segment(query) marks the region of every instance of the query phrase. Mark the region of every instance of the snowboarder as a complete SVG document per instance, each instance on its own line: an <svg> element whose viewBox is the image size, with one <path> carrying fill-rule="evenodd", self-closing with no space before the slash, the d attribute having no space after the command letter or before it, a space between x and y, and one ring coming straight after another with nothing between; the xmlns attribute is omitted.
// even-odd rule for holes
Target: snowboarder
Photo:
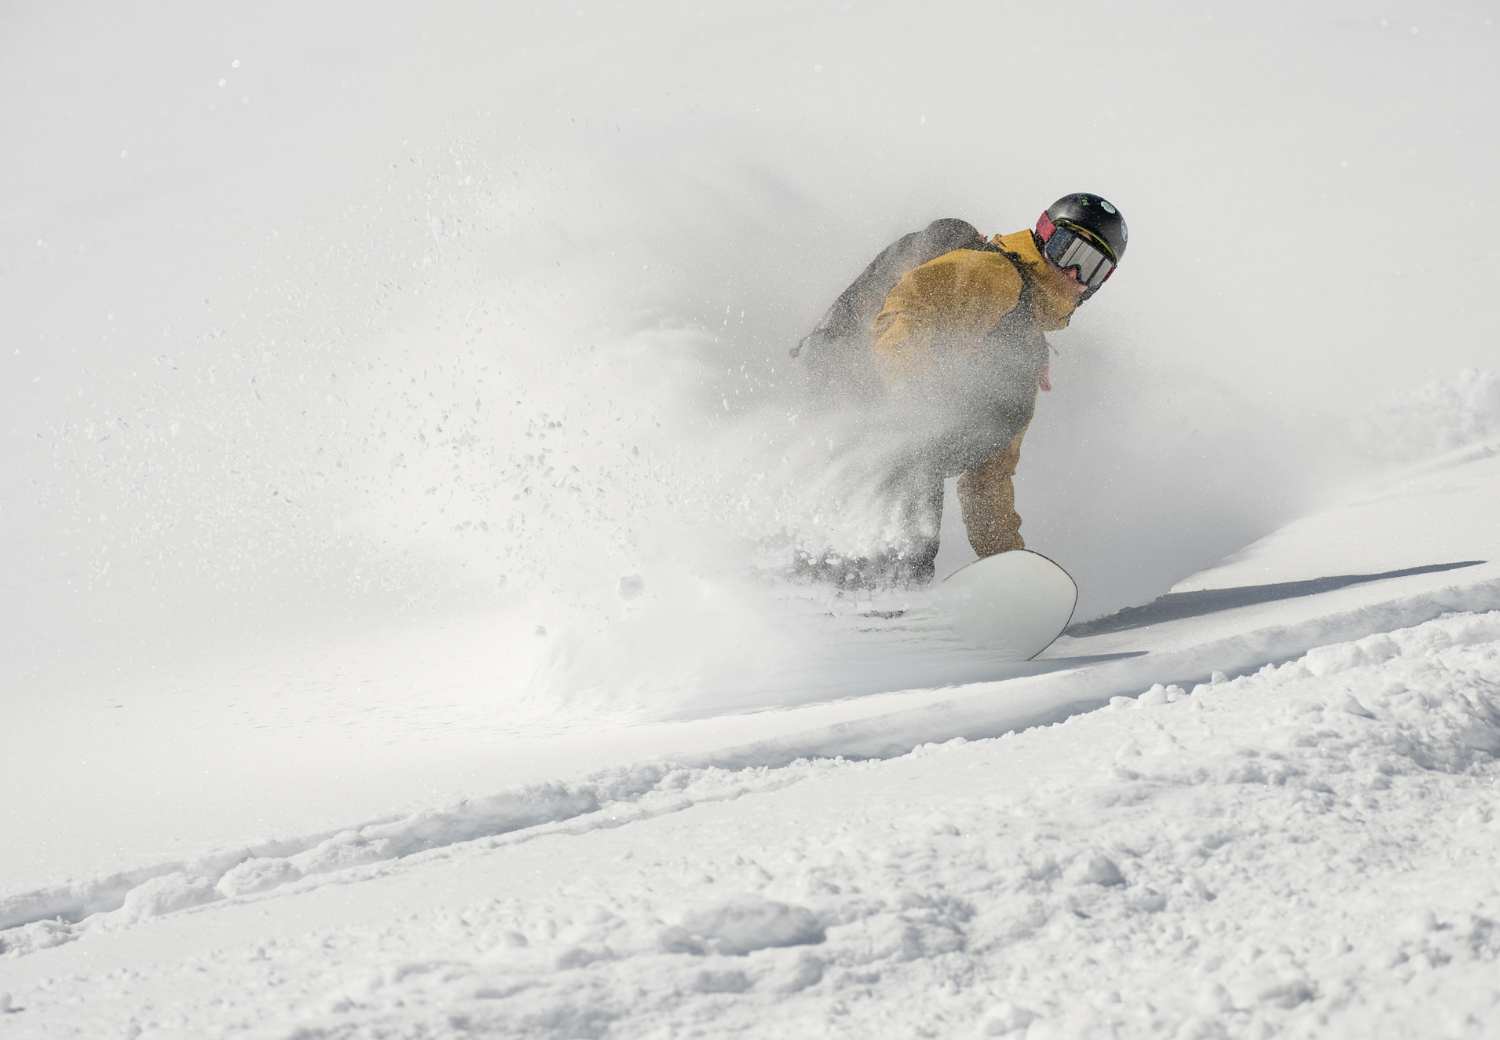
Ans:
<svg viewBox="0 0 1500 1040"><path fill-rule="evenodd" d="M883 456L873 479L890 514L882 520L884 545L873 553L798 552L798 570L846 586L921 583L933 577L945 477L957 476L959 502L970 543L980 558L1024 547L1012 486L1023 437L1033 415L1038 390L1050 390L1046 333L1066 327L1075 309L1094 294L1112 274L1127 246L1127 228L1119 209L1098 195L1074 192L1051 204L1032 228L986 239L962 219L940 220L891 244L839 297L817 328L792 352L806 361L815 389L829 402L862 401L882 430L895 432L901 449Z"/></svg>

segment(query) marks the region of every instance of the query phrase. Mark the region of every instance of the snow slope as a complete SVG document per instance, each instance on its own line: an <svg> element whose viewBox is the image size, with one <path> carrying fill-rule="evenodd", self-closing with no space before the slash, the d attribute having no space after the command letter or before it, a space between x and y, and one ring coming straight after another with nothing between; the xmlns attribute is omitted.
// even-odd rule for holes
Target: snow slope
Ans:
<svg viewBox="0 0 1500 1040"><path fill-rule="evenodd" d="M1495 455L1477 447L1376 483L1338 506L1326 491L1381 465L1493 440L1500 426L1493 361L1500 311L1484 293L1500 254L1471 249L1431 262L1434 200L1462 199L1465 242L1500 239L1500 196L1473 189L1500 156L1492 120L1497 22L1486 4L1276 0L1255 5L812 2L496 4L20 2L0 8L1 134L14 155L0 179L0 1036L335 1036L794 1034L1483 1034L1493 1010ZM1030 541L1067 562L1083 586L1083 625L1035 666L868 648L836 668L804 655L822 627L788 625L735 583L744 544L830 503L812 474L859 468L801 422L785 352L878 247L940 215L1006 232L1075 187L1105 191L1131 216L1129 265L1063 334L1017 483ZM1380 413L1347 435L1374 397L1467 369ZM950 502L944 564L967 554ZM1047 103L1010 103L1045 82Z"/></svg>
<svg viewBox="0 0 1500 1040"><path fill-rule="evenodd" d="M1151 605L1082 626L1056 647L1057 670L995 682L843 700L731 719L702 719L582 736L532 737L531 782L455 804L270 840L105 877L15 891L2 901L0 988L14 1035L447 1036L451 1035L630 1036L686 1032L1073 1036L1114 1030L1123 1035L1484 1035L1500 1001L1500 887L1490 866L1500 845L1500 563L1493 515L1500 504L1500 450L1472 448L1392 477L1280 531Z"/></svg>
<svg viewBox="0 0 1500 1040"><path fill-rule="evenodd" d="M755 689L749 706L795 705L797 710L715 713L692 719L691 700L672 718L646 711L558 713L549 687L542 703L496 706L494 691L514 675L539 668L545 643L491 615L454 619L442 625L381 631L334 646L289 644L271 660L214 661L211 668L149 684L115 686L3 735L5 762L32 796L10 807L10 831L17 845L0 866L6 892L40 887L61 877L114 873L160 858L188 859L215 847L253 848L293 834L328 834L355 820L399 815L513 786L584 778L598 769L631 765L645 756L700 756L715 764L780 764L802 755L890 755L929 740L990 736L1100 704L1158 681L1192 684L1216 670L1230 673L1295 656L1313 646L1427 620L1445 611L1494 609L1496 567L1482 562L1495 535L1486 496L1500 469L1489 449L1477 447L1432 463L1287 528L1226 566L1186 582L1158 603L1077 627L1038 663L1000 667L977 655L876 654L880 647L860 646L857 664L833 657ZM1002 700L983 687L879 693L1017 675ZM735 704L733 697L705 696L707 706ZM1385 532L1351 540L1348 530Z"/></svg>

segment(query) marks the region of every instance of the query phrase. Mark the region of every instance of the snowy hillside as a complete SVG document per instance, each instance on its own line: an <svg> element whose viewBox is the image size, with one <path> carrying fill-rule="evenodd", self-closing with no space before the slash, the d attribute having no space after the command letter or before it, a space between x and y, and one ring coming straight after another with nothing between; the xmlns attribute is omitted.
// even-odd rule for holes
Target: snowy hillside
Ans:
<svg viewBox="0 0 1500 1040"><path fill-rule="evenodd" d="M1408 472L1284 529L1149 606L1081 626L1050 653L1052 672L960 687L874 696L742 717L527 738L487 749L527 780L486 796L305 834L284 831L247 846L14 894L0 902L7 1025L11 1035L554 1036L811 1033L905 1035L1247 1035L1266 1028L1326 1036L1484 1035L1500 1007L1500 882L1491 867L1500 844L1500 532L1500 450L1479 446ZM1383 572L1344 573L1349 541ZM1429 525L1423 548L1395 548L1418 520ZM260 819L296 819L294 806L266 801Z"/></svg>
<svg viewBox="0 0 1500 1040"><path fill-rule="evenodd" d="M1500 137L1482 132L1500 92L1495 15L1485 4L1275 0L1255 5L804 2L523 4L18 0L0 15L0 295L0 1038L846 1036L1494 1036L1500 1014L1500 378L1496 371ZM1131 248L1116 277L1061 330L1015 484L1027 544L1066 564L1081 589L1076 624L1039 660L1017 665L933 635L922 591L849 597L783 579L790 543L818 525L884 532L858 493L904 432L809 412L789 349L877 249L937 217L962 216L989 234L1028 227L1051 198L1081 188L1109 195L1130 218ZM972 560L949 482L939 571Z"/></svg>

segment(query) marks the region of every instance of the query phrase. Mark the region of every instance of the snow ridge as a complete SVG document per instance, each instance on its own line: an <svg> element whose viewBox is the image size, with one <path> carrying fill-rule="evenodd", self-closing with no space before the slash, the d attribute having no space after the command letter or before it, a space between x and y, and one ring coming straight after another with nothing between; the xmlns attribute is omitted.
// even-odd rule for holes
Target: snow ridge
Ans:
<svg viewBox="0 0 1500 1040"><path fill-rule="evenodd" d="M0 955L18 956L74 940L92 927L112 928L134 924L149 918L225 900L242 899L360 867L377 866L466 843L524 832L581 818L588 820L578 831L615 826L706 802L735 798L750 790L769 790L797 782L805 770L685 768L666 762L601 771L578 782L528 785L491 796L333 832L228 851L0 899Z"/></svg>

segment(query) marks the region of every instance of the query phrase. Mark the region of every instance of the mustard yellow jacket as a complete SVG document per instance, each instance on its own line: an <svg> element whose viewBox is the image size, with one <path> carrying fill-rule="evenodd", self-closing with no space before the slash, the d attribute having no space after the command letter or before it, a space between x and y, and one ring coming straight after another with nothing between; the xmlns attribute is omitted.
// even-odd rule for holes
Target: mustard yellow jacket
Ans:
<svg viewBox="0 0 1500 1040"><path fill-rule="evenodd" d="M951 352L973 352L977 361L984 350L1006 350L1005 340L986 337L1029 296L1030 320L1039 332L1065 328L1078 302L1071 282L1042 258L1028 229L991 239L1004 253L967 249L953 250L908 272L888 294L875 321L873 345L876 367L888 388L899 394ZM1025 547L1020 532L1021 520L1015 508L1013 479L1019 460L1024 427L1009 444L960 473L958 489L963 517L971 545L980 557ZM1024 294L1025 281L1007 252L1026 266L1032 291Z"/></svg>

